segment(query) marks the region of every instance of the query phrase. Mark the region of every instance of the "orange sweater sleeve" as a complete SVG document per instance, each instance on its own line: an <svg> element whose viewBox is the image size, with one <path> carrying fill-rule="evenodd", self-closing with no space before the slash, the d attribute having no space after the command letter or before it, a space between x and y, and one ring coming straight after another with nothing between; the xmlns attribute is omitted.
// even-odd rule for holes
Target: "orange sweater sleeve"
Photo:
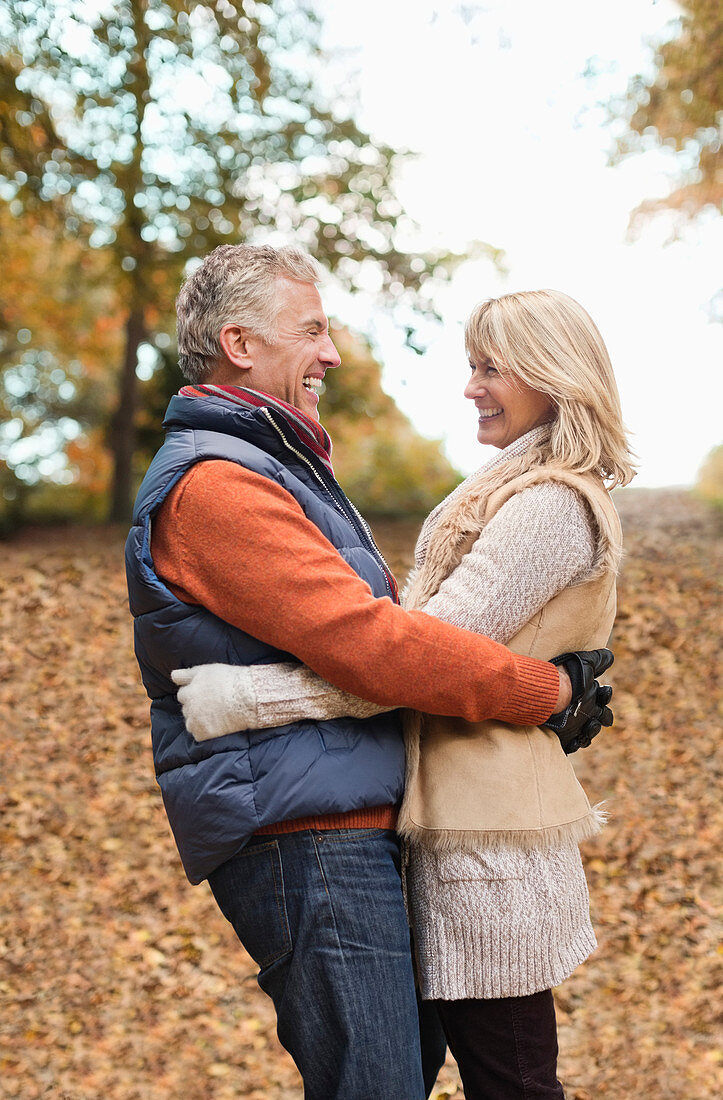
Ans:
<svg viewBox="0 0 723 1100"><path fill-rule="evenodd" d="M183 601L204 606L224 620L267 643L293 655L335 686L384 706L396 705L478 721L493 718L521 725L541 723L551 715L558 697L558 672L550 663L517 655L486 637L467 632L420 612L407 612L387 598L378 599L306 516L294 497L275 482L228 461L208 460L193 466L173 489L153 520L152 552L157 573Z"/></svg>

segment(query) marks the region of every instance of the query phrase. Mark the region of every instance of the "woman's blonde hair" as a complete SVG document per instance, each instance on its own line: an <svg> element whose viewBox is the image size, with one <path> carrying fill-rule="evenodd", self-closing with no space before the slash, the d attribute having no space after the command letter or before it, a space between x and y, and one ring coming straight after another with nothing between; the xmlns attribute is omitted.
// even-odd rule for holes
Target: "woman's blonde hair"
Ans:
<svg viewBox="0 0 723 1100"><path fill-rule="evenodd" d="M470 361L477 366L487 359L503 374L515 376L536 390L549 396L556 410L550 442L552 457L568 468L580 472L596 472L613 486L628 484L635 472L621 411L619 395L607 349L595 324L578 302L560 291L540 290L514 293L485 301L475 308L465 327L465 338Z"/></svg>

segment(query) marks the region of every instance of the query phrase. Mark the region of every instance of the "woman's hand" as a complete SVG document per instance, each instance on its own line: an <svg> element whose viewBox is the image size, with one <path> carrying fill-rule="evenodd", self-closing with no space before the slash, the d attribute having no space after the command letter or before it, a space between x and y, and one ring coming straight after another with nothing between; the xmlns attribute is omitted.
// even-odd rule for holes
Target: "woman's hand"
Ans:
<svg viewBox="0 0 723 1100"><path fill-rule="evenodd" d="M563 667L558 667L559 686L558 691L558 696L554 713L556 714L564 710L570 705L572 698L572 684L569 675Z"/></svg>
<svg viewBox="0 0 723 1100"><path fill-rule="evenodd" d="M243 666L219 664L207 664L172 671L171 678L179 687L177 695L182 707L186 726L196 741L205 741L243 730L256 728L257 701L250 669Z"/></svg>
<svg viewBox="0 0 723 1100"><path fill-rule="evenodd" d="M571 754L583 747L588 747L603 726L612 726L613 715L607 704L612 700L612 688L598 683L597 679L613 664L614 657L610 650L603 648L592 651L577 651L563 654L551 660L561 672L563 666L569 675L572 689L572 698L564 710L551 716L543 725L556 733L566 754Z"/></svg>

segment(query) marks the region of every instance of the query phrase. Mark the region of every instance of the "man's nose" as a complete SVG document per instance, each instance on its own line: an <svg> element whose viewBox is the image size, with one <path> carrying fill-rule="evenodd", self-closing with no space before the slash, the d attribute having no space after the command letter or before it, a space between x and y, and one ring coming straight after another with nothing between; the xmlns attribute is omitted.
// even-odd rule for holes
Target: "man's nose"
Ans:
<svg viewBox="0 0 723 1100"><path fill-rule="evenodd" d="M340 356L330 336L328 334L323 341L322 345L319 352L319 360L326 364L326 368L334 368L340 366L341 362Z"/></svg>

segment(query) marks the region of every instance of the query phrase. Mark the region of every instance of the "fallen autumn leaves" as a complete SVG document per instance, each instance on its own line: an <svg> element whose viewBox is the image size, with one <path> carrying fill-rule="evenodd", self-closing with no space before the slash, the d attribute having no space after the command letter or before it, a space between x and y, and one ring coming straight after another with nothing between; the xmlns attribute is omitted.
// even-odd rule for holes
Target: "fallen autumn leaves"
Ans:
<svg viewBox="0 0 723 1100"><path fill-rule="evenodd" d="M204 887L192 889L183 877L154 780L148 744L148 709L132 655L122 569L122 533L116 530L31 532L1 546L3 627L0 637L0 717L4 734L0 845L0 1096L63 1100L300 1100L302 1090L293 1064L276 1040L271 1004L256 986L254 970ZM638 1100L702 1100L720 1095L720 1052L714 1045L716 870L721 817L716 789L721 696L716 678L720 613L715 517L683 492L629 491L618 495L628 540L613 647L616 725L574 760L591 798L606 801L612 819L602 836L584 847L600 950L557 991L561 1049L560 1070L570 1100ZM415 525L398 521L378 526L379 540L399 575L409 563ZM438 1082L437 1097L460 1097L451 1060Z"/></svg>

